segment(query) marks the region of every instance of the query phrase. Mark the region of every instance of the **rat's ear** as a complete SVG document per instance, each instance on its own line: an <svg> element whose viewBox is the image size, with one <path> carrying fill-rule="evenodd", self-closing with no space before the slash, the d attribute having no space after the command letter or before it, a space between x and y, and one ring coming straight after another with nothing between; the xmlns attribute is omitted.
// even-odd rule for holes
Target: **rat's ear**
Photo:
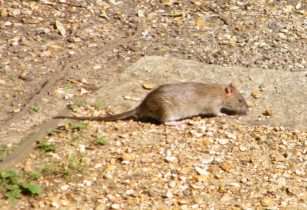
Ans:
<svg viewBox="0 0 307 210"><path fill-rule="evenodd" d="M229 85L225 87L225 92L227 96L229 96L233 94L235 88L233 84L231 82Z"/></svg>

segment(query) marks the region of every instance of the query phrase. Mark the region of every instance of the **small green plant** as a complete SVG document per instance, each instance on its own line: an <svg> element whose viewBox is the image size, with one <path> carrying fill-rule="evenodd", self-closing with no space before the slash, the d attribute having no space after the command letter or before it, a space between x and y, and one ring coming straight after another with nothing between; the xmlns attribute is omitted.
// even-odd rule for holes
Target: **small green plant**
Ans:
<svg viewBox="0 0 307 210"><path fill-rule="evenodd" d="M79 99L74 100L73 106L78 107L85 107L87 103L85 102L87 101L81 98L77 98Z"/></svg>
<svg viewBox="0 0 307 210"><path fill-rule="evenodd" d="M66 83L63 88L66 93L67 93L73 89L73 85L70 83Z"/></svg>
<svg viewBox="0 0 307 210"><path fill-rule="evenodd" d="M96 144L101 145L106 145L107 144L107 140L106 140L105 136L98 136L96 140Z"/></svg>
<svg viewBox="0 0 307 210"><path fill-rule="evenodd" d="M37 171L30 171L32 172L28 172L27 175L29 178L29 179L34 180L36 180L40 178L41 176L41 172Z"/></svg>
<svg viewBox="0 0 307 210"><path fill-rule="evenodd" d="M41 168L41 172L43 175L44 176L61 175L63 174L63 168L60 162L51 162L46 164Z"/></svg>
<svg viewBox="0 0 307 210"><path fill-rule="evenodd" d="M73 175L77 172L82 172L85 166L85 163L82 156L74 154L72 154L68 157L67 162L62 162L57 164L57 166L50 167L48 168L49 170L49 174L51 174L50 172L54 172L52 174L55 175L59 175L64 177L62 178L68 179L72 178L72 174ZM46 171L45 169L45 173L46 175Z"/></svg>
<svg viewBox="0 0 307 210"><path fill-rule="evenodd" d="M23 194L28 194L32 196L36 196L40 194L42 191L42 190L41 186L36 184L30 183L24 183L21 185Z"/></svg>
<svg viewBox="0 0 307 210"><path fill-rule="evenodd" d="M12 201L18 199L23 195L36 196L40 194L41 194L42 190L41 186L37 184L32 183L30 178L28 178L25 176L21 175L14 170L6 170L0 172L0 189L4 194L6 198Z"/></svg>
<svg viewBox="0 0 307 210"><path fill-rule="evenodd" d="M104 102L101 100L98 99L96 100L94 105L95 109L100 110L105 106Z"/></svg>
<svg viewBox="0 0 307 210"><path fill-rule="evenodd" d="M37 148L46 153L51 152L55 152L56 149L55 144L51 143L49 143L46 141L42 141L38 143Z"/></svg>
<svg viewBox="0 0 307 210"><path fill-rule="evenodd" d="M4 145L0 145L0 161L3 160L4 160L4 159L7 155L9 153L9 149L8 146Z"/></svg>
<svg viewBox="0 0 307 210"><path fill-rule="evenodd" d="M5 192L4 194L7 199L11 201L13 201L20 198L22 194L22 192L20 186L18 185L12 184L14 185L7 185L5 188Z"/></svg>
<svg viewBox="0 0 307 210"><path fill-rule="evenodd" d="M39 112L39 107L37 106L32 106L31 108L32 112Z"/></svg>
<svg viewBox="0 0 307 210"><path fill-rule="evenodd" d="M88 124L83 122L73 122L75 123L70 123L70 126L72 130L81 130L86 128Z"/></svg>
<svg viewBox="0 0 307 210"><path fill-rule="evenodd" d="M74 154L73 154L69 156L68 161L67 169L77 171L81 171L83 167L84 164L82 156L78 156Z"/></svg>
<svg viewBox="0 0 307 210"><path fill-rule="evenodd" d="M59 130L56 128L49 128L47 131L47 135L49 136L53 136L51 135Z"/></svg>
<svg viewBox="0 0 307 210"><path fill-rule="evenodd" d="M63 157L63 159L59 161L60 160L52 161L47 163L40 169L41 173L44 177L48 177L52 176L61 177L65 179L66 180L71 180L79 177L75 177L76 172L77 173L82 173L87 166L87 164L86 160L82 154L80 153L75 153L71 154L67 157Z"/></svg>

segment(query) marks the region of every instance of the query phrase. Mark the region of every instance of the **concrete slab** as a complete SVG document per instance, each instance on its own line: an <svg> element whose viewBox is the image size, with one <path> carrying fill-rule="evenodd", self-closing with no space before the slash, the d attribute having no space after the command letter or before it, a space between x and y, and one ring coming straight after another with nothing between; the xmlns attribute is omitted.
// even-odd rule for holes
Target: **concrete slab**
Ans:
<svg viewBox="0 0 307 210"><path fill-rule="evenodd" d="M117 112L129 109L137 105L147 91L142 88L142 84L152 84L156 85L181 81L195 81L219 83L226 83L233 82L244 95L251 106L248 116L241 119L252 124L261 124L299 128L303 129L307 127L307 72L292 72L272 70L267 70L255 68L231 67L225 67L213 65L207 65L195 61L178 59L169 57L149 56L141 59L137 62L129 67L122 74L119 78L115 78L104 86L95 97L101 98ZM271 112L271 116L266 116L265 112Z"/></svg>

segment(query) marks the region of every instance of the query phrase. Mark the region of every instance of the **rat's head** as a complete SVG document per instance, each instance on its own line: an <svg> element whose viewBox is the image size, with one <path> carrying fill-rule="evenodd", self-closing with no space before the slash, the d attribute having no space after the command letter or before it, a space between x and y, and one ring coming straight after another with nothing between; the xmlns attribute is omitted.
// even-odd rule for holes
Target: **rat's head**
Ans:
<svg viewBox="0 0 307 210"><path fill-rule="evenodd" d="M224 90L225 97L224 99L224 103L221 111L224 113L229 114L238 114L243 115L247 114L248 108L246 101L240 93L231 82L230 84L225 87Z"/></svg>

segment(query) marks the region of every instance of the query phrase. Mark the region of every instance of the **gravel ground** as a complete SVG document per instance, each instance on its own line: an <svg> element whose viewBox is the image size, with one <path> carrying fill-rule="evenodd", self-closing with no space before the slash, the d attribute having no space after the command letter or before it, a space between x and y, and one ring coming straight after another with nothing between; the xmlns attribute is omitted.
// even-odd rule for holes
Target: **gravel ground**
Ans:
<svg viewBox="0 0 307 210"><path fill-rule="evenodd" d="M25 172L38 171L41 175L37 181L45 189L39 197L22 196L14 205L5 199L4 194L0 194L0 209L101 209L307 209L307 187L306 132L278 127L252 126L243 125L234 118L200 119L196 118L174 128L130 121L113 123L108 123L64 124L44 139L55 146L55 151L46 153L36 149L29 158L18 165L18 169ZM76 79L97 85L103 79L113 79L130 64L145 55L166 55L220 65L236 65L284 71L307 71L306 3L302 1L202 1L198 0L180 1L173 0L149 1L101 1L70 1L66 0L52 1L45 0L29 1L0 1L0 127L5 128L9 120L19 117L27 106L46 84L64 73L64 81L59 81L63 87L68 79ZM101 64L84 72L78 62L87 60L95 53L101 56ZM62 67L74 61L76 65L68 72L61 72ZM77 110L80 114L93 112L93 107ZM48 86L47 95L53 93L53 87ZM129 43L116 45L127 38ZM32 111L36 112L37 108L33 106Z"/></svg>
<svg viewBox="0 0 307 210"><path fill-rule="evenodd" d="M307 209L307 202L306 145L307 133L281 128L276 128L260 126L252 127L240 124L238 120L227 118L218 118L206 119L194 118L174 127L140 123L131 121L111 123L102 123L92 122L85 125L64 123L56 132L46 138L47 142L55 145L56 151L47 154L37 150L31 154L29 159L20 164L20 168L26 172L40 171L43 175L36 182L44 186L44 193L37 198L23 198L14 206L18 209L160 209ZM2 200L2 206L8 205Z"/></svg>

